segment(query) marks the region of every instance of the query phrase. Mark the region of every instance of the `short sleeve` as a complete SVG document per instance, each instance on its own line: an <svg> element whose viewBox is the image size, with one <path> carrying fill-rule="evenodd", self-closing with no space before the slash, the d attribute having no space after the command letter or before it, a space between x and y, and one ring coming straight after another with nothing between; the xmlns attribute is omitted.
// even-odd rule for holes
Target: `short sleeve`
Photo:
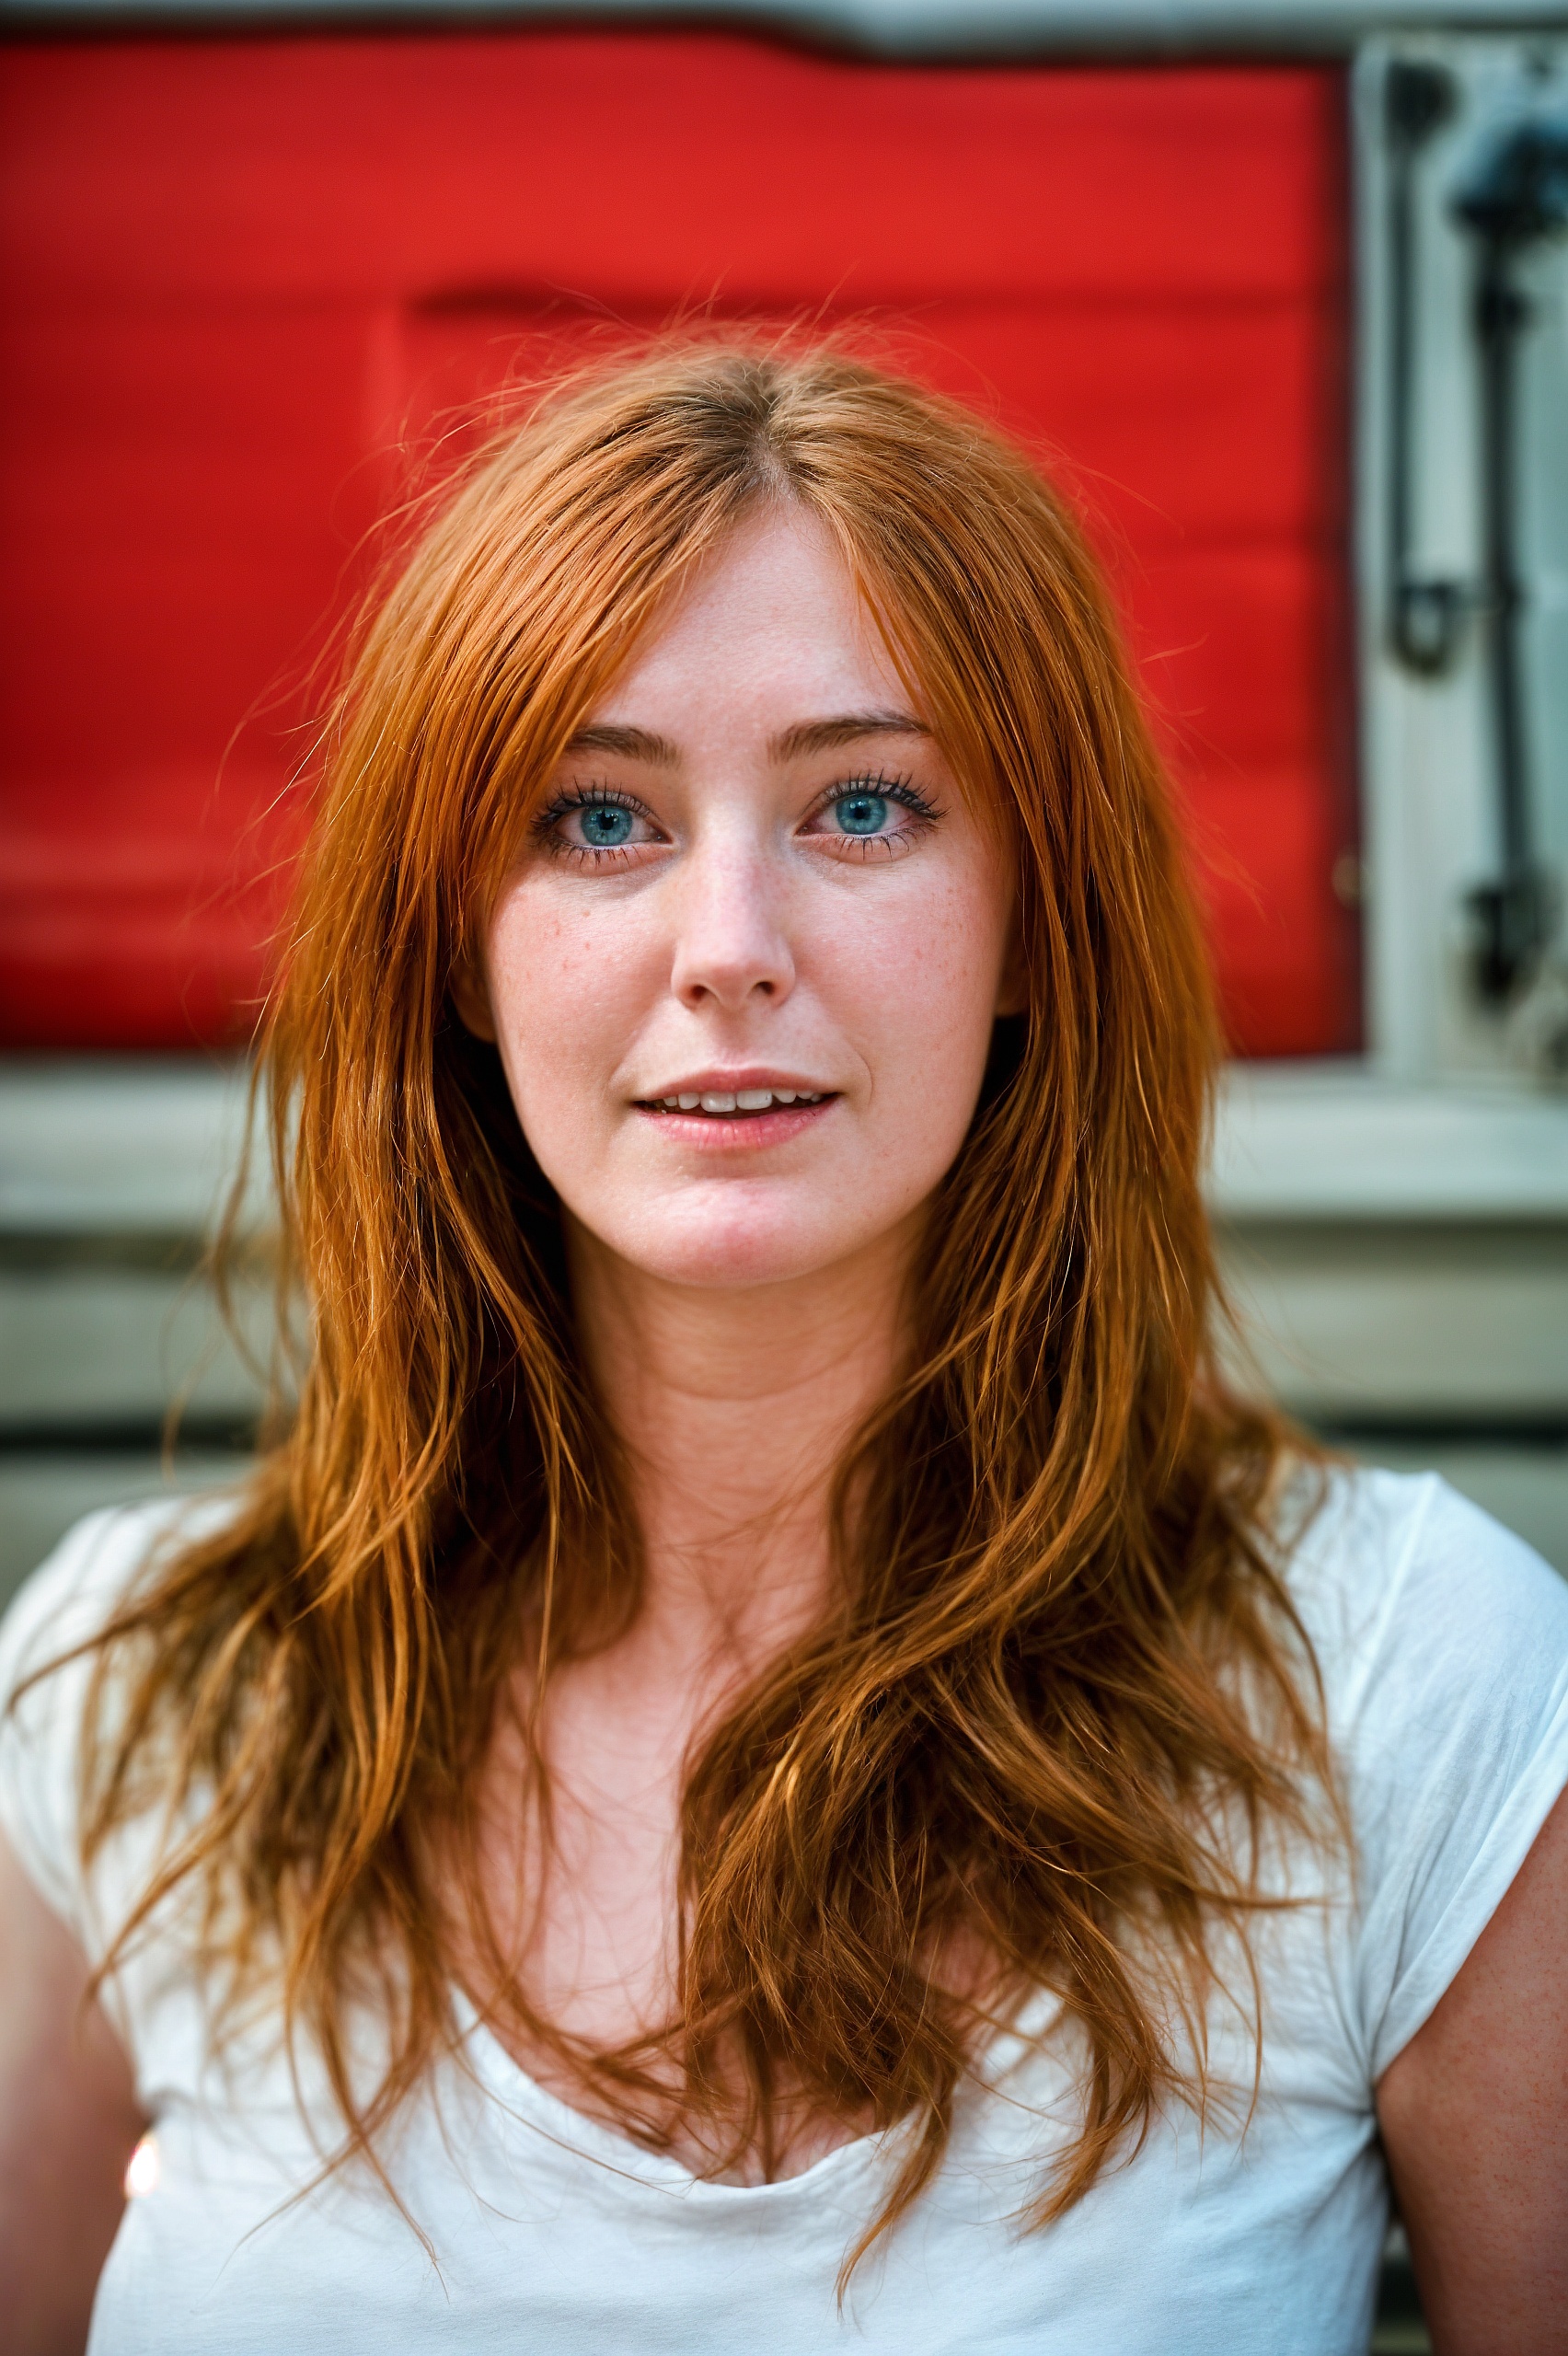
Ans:
<svg viewBox="0 0 1568 2356"><path fill-rule="evenodd" d="M90 1644L191 1508L177 1499L97 1513L75 1526L16 1596L0 1624L0 1827L34 1887L72 1931L91 1962L99 1960L133 1893L84 1876L80 1853L81 1733L96 1656L75 1648ZM109 1883L118 1881L110 1854Z"/></svg>
<svg viewBox="0 0 1568 2356"><path fill-rule="evenodd" d="M1340 1649L1323 1661L1332 1733L1345 1773L1355 1842L1355 2001L1370 2082L1375 2082L1424 2023L1455 1978L1511 1883L1568 1778L1568 1585L1521 1542L1437 1479L1369 1475L1359 1480L1344 1534Z"/></svg>

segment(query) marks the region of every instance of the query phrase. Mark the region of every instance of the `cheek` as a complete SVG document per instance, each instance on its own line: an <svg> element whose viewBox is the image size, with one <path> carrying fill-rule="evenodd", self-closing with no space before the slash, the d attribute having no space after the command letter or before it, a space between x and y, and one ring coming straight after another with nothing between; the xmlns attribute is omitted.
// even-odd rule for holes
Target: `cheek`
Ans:
<svg viewBox="0 0 1568 2356"><path fill-rule="evenodd" d="M876 921L859 940L844 942L833 956L836 1010L847 1034L856 1040L870 1074L872 1125L882 1151L905 1155L933 1184L956 1153L972 1118L989 1050L1005 940L1005 920L991 877L979 868L946 875L877 912Z"/></svg>
<svg viewBox="0 0 1568 2356"><path fill-rule="evenodd" d="M635 1026L648 997L648 953L635 921L598 922L584 895L563 906L537 875L525 878L502 898L492 922L486 962L499 1046L520 1118L543 1161L560 1133L581 1137L585 1114L605 1099L608 1076Z"/></svg>

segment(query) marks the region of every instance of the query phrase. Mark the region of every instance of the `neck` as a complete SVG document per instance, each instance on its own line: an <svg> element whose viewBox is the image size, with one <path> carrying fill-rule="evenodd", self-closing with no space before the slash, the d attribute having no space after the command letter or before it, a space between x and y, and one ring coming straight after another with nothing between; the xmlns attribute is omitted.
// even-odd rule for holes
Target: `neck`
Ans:
<svg viewBox="0 0 1568 2356"><path fill-rule="evenodd" d="M709 1289L670 1283L635 1268L572 1223L571 1251L575 1311L587 1362L610 1418L628 1450L645 1552L646 1587L639 1639L690 1659L723 1656L733 1666L754 1667L820 1616L829 1598L828 1501L834 1471L854 1429L893 1380L904 1334L903 1301L916 1233L908 1221L851 1261L797 1278L741 1288Z"/></svg>

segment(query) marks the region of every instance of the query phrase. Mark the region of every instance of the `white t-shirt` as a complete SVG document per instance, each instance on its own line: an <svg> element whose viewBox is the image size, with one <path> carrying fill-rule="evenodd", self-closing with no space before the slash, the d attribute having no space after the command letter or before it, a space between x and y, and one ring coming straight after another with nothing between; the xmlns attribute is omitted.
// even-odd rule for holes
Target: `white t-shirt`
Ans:
<svg viewBox="0 0 1568 2356"><path fill-rule="evenodd" d="M1264 1999L1262 2086L1247 2119L1253 2053L1239 2020L1217 2006L1210 2061L1240 2092L1234 2120L1174 2110L1070 2212L1042 2232L1017 2222L1075 2117L1067 2060L1049 2040L998 2045L963 2098L939 2178L835 2299L841 2259L876 2206L894 2154L874 2138L843 2146L799 2177L758 2189L709 2184L583 2119L531 2083L469 2014L466 2070L448 2060L402 2117L386 2163L427 2247L365 2170L349 2168L290 2200L317 2173L317 2150L266 2022L220 2065L209 2051L201 1992L183 1967L178 1921L165 1922L120 1972L112 1997L158 2142L156 2188L129 2203L98 2292L89 2356L389 2356L451 2350L466 2356L755 2356L824 2350L1210 2356L1217 2350L1303 2356L1366 2350L1387 2211L1371 2089L1462 1966L1568 1777L1568 1588L1528 1549L1433 1478L1341 1477L1289 1573L1320 1665L1357 1839L1355 1875L1297 1855L1290 1886L1318 1900L1258 1921L1252 1934ZM75 1740L85 1672L73 1669L30 1692L0 1734L0 1822L39 1888L93 1955L146 1874L150 1835L128 1831L84 1887L75 1850ZM0 1686L103 1612L169 1524L164 1507L95 1517L73 1532L14 1604L0 1638Z"/></svg>

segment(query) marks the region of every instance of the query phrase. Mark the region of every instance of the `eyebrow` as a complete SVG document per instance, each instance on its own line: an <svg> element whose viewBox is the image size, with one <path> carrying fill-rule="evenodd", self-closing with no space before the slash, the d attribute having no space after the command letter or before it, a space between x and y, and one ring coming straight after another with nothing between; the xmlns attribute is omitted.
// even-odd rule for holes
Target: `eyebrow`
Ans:
<svg viewBox="0 0 1568 2356"><path fill-rule="evenodd" d="M871 710L837 715L793 725L774 737L769 747L771 759L779 763L830 751L866 738L890 734L929 736L930 730L911 713L894 710ZM640 727L595 722L575 732L565 748L567 754L600 753L668 768L679 766L679 748L666 738Z"/></svg>
<svg viewBox="0 0 1568 2356"><path fill-rule="evenodd" d="M568 743L565 753L601 753L666 767L679 766L679 749L668 740L653 733L634 726L597 723L577 730Z"/></svg>
<svg viewBox="0 0 1568 2356"><path fill-rule="evenodd" d="M890 734L929 736L929 729L912 714L894 710L844 714L796 725L779 733L769 745L772 759L781 762L836 749L864 738Z"/></svg>

